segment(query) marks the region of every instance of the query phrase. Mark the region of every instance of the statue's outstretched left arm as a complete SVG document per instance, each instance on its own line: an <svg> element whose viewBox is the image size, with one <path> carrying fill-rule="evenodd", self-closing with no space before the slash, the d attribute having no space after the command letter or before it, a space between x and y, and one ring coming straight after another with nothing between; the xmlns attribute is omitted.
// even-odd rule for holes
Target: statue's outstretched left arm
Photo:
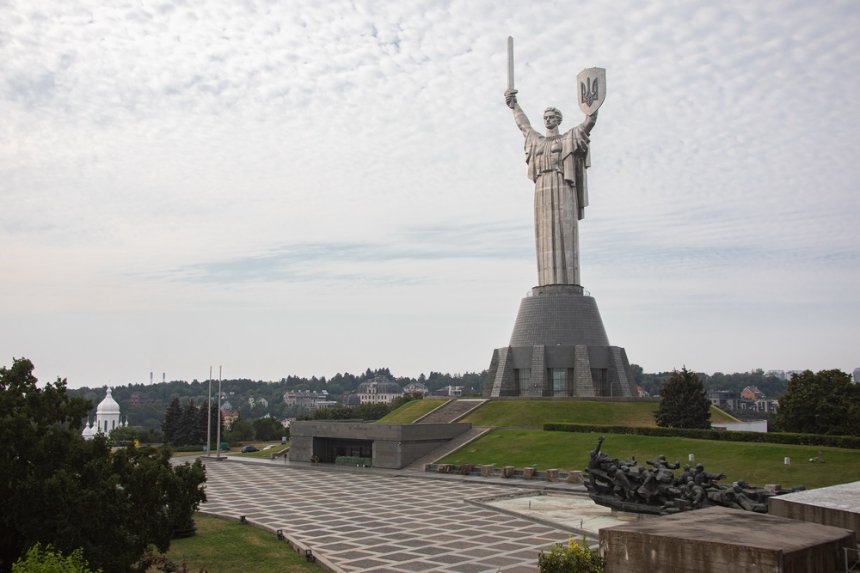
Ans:
<svg viewBox="0 0 860 573"><path fill-rule="evenodd" d="M580 126L588 135L596 123L597 119L598 111L594 111L594 113L586 116L586 118Z"/></svg>
<svg viewBox="0 0 860 573"><path fill-rule="evenodd" d="M597 120L597 110L594 113L586 116L585 120L574 129L573 132L576 143L577 152L583 153L587 152L589 143L589 135Z"/></svg>

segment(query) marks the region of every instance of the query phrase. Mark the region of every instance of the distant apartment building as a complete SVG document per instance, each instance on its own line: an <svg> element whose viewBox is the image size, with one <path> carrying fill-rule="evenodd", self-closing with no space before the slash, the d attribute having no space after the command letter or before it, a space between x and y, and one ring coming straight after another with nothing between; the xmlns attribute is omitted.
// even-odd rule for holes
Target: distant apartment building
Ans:
<svg viewBox="0 0 860 573"><path fill-rule="evenodd" d="M423 383L417 382L411 382L403 388L404 394L411 395L415 395L426 396L429 392L428 388Z"/></svg>
<svg viewBox="0 0 860 573"><path fill-rule="evenodd" d="M234 422L239 419L240 415L238 410L233 409L231 408L228 401L227 406L222 405L221 410L221 419L225 430L230 430Z"/></svg>
<svg viewBox="0 0 860 573"><path fill-rule="evenodd" d="M355 394L358 398L360 404L372 404L381 403L386 404L390 403L397 398L403 396L404 392L402 388L395 382L383 376L378 376L360 384Z"/></svg>
<svg viewBox="0 0 860 573"><path fill-rule="evenodd" d="M450 385L446 387L447 391L447 395L450 397L462 397L464 386L456 386Z"/></svg>
<svg viewBox="0 0 860 573"><path fill-rule="evenodd" d="M300 409L307 410L312 410L331 407L337 404L337 402L330 400L328 392L324 390L319 392L306 390L292 391L293 390L283 393L283 402L288 406L294 406Z"/></svg>
<svg viewBox="0 0 860 573"><path fill-rule="evenodd" d="M708 398L713 405L723 410L731 412L758 412L764 414L776 412L778 408L778 400L769 399L758 389L754 386L748 386L740 393L733 391L725 390L708 392Z"/></svg>
<svg viewBox="0 0 860 573"><path fill-rule="evenodd" d="M725 411L734 411L739 409L740 393L733 391L724 390L720 391L710 391L708 394L708 398L713 405Z"/></svg>
<svg viewBox="0 0 860 573"><path fill-rule="evenodd" d="M766 397L763 392L759 390L756 386L752 385L753 386L747 386L742 390L740 395L743 400L752 401L760 400Z"/></svg>

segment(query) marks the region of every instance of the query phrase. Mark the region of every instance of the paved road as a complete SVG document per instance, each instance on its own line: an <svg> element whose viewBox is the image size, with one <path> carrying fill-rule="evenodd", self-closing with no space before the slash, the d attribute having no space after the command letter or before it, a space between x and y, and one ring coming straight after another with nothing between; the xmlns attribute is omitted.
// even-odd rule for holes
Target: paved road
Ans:
<svg viewBox="0 0 860 573"><path fill-rule="evenodd" d="M570 532L473 504L466 501L509 495L517 489L490 483L422 479L402 472L378 473L354 473L304 466L212 461L207 464L207 502L200 509L206 513L236 518L243 514L250 522L273 530L282 529L289 540L299 547L310 547L321 562L336 571L377 573L401 571L414 572L535 572L539 551L571 537Z"/></svg>

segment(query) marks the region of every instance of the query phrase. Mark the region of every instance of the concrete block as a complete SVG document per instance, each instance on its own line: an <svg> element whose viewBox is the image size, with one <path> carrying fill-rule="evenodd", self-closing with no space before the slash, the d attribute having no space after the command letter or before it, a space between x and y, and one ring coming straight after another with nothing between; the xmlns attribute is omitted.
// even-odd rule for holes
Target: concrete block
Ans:
<svg viewBox="0 0 860 573"><path fill-rule="evenodd" d="M731 572L766 573L834 572L839 570L843 558L842 547L852 541L853 534L849 530L802 522L775 516L720 507L712 507L600 529L600 547L606 561L606 570L615 573L656 573L661 572L684 573L727 573Z"/></svg>
<svg viewBox="0 0 860 573"><path fill-rule="evenodd" d="M856 544L860 545L860 481L851 483L786 494L769 498L769 513L773 515L853 530Z"/></svg>

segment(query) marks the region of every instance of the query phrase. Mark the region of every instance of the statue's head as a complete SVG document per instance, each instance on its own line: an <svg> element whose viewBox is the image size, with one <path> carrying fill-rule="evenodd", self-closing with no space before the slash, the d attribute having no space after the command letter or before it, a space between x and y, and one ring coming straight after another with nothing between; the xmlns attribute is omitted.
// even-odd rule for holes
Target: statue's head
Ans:
<svg viewBox="0 0 860 573"><path fill-rule="evenodd" d="M544 112L544 121L546 129L553 129L558 127L562 122L563 117L562 112L558 109L554 107L547 107Z"/></svg>

